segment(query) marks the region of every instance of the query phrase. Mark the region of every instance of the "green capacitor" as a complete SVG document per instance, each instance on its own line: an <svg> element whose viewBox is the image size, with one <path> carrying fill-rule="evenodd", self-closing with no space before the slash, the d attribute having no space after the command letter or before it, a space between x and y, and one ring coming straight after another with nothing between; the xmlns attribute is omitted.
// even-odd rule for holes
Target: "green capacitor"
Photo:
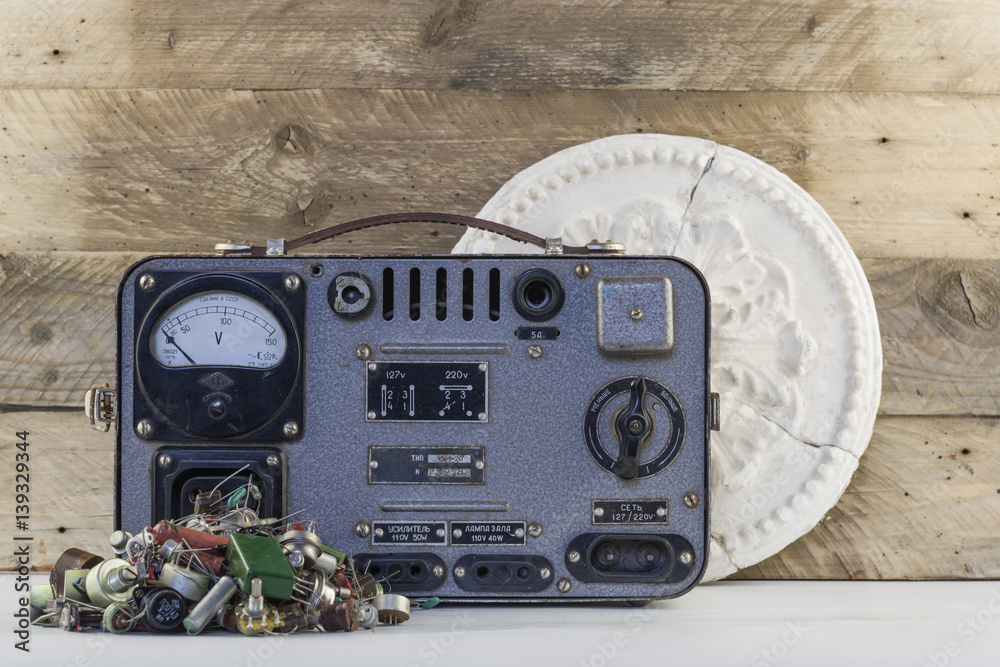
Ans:
<svg viewBox="0 0 1000 667"><path fill-rule="evenodd" d="M262 596L277 600L289 600L293 594L294 573L278 541L274 538L234 533L229 538L227 557L240 590L245 594L249 594L251 590L251 581L258 577L262 583Z"/></svg>

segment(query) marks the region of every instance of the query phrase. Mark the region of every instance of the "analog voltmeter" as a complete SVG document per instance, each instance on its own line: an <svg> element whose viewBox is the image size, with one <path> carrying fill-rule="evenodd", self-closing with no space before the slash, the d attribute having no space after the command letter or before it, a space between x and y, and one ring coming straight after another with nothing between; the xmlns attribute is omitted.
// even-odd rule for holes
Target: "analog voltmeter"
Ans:
<svg viewBox="0 0 1000 667"><path fill-rule="evenodd" d="M298 436L301 428L301 354L299 338L302 326L305 289L300 278L281 273L197 274L164 271L149 273L136 290L136 313L143 313L136 336L136 417L148 432L156 431L155 439L237 438L241 440L285 440Z"/></svg>

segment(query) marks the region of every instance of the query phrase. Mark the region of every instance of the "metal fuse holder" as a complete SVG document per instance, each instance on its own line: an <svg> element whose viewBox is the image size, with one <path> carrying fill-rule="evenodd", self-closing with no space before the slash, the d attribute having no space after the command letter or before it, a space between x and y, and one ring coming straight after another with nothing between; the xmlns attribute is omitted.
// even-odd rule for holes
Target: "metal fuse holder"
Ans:
<svg viewBox="0 0 1000 667"><path fill-rule="evenodd" d="M238 586L231 576L222 576L208 593L194 608L182 622L189 635L195 635L200 633L223 606L227 604L236 592Z"/></svg>

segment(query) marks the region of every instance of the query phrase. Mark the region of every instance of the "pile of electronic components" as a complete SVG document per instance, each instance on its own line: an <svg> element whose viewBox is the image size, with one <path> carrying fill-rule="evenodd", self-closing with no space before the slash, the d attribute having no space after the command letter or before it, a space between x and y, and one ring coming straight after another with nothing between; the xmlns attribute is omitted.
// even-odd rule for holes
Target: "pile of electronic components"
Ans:
<svg viewBox="0 0 1000 667"><path fill-rule="evenodd" d="M35 624L58 626L69 632L97 628L114 634L138 630L163 633L186 631L193 636L214 625L247 635L286 634L309 630L350 631L400 623L410 618L410 599L384 590L371 574L356 572L351 558L322 544L313 521L295 515L278 520L261 520L246 501L260 493L251 482L224 496L217 490L197 495L194 515L175 521L162 521L134 535L118 530L109 539L117 557L108 559L75 548L64 552L51 572L49 584L31 587L31 602L38 614Z"/></svg>

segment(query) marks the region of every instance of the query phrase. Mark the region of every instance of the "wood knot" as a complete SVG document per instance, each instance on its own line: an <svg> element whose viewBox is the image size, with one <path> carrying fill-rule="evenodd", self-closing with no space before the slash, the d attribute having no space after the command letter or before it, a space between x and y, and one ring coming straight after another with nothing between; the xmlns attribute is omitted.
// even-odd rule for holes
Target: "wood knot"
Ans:
<svg viewBox="0 0 1000 667"><path fill-rule="evenodd" d="M47 343L53 339L54 335L52 329L48 324L41 322L35 322L30 328L28 332L28 338L31 343L40 345Z"/></svg>
<svg viewBox="0 0 1000 667"><path fill-rule="evenodd" d="M283 152L289 154L302 154L308 151L313 144L313 140L310 133L303 127L296 125L289 125L276 132L275 139L277 148Z"/></svg>
<svg viewBox="0 0 1000 667"><path fill-rule="evenodd" d="M925 314L946 332L969 346L978 348L1000 344L1000 278L983 263L955 270L944 270L940 273L932 272L918 285L918 295L921 307Z"/></svg>
<svg viewBox="0 0 1000 667"><path fill-rule="evenodd" d="M439 10L430 16L426 24L423 41L427 46L436 47L446 42L453 34L459 28L469 24L474 20L476 12L475 3L470 0L453 1L444 4Z"/></svg>

